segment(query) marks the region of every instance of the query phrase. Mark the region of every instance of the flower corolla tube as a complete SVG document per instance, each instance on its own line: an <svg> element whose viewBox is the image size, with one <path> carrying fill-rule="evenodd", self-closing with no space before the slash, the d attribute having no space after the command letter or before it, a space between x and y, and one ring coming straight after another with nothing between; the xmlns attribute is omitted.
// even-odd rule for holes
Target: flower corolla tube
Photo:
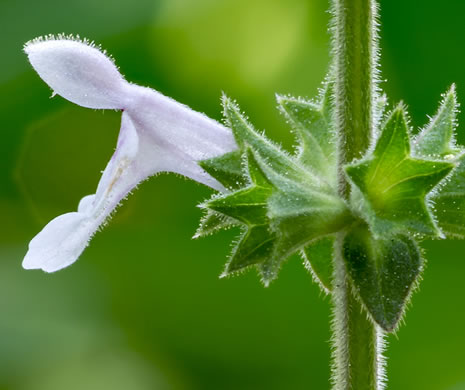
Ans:
<svg viewBox="0 0 465 390"><path fill-rule="evenodd" d="M96 109L114 109L122 111L121 127L115 152L103 172L95 193L81 199L77 211L61 215L52 220L30 242L28 251L23 261L23 267L27 269L41 269L47 272L53 272L68 266L77 260L94 234L131 190L145 179L160 172L173 172L195 180L217 190L224 190L221 184L211 177L198 165L198 161L222 155L237 148L232 132L221 124L154 90L126 82L111 58L91 43L61 36L34 40L26 44L24 49L32 66L42 79L50 86L54 93L80 106Z"/></svg>

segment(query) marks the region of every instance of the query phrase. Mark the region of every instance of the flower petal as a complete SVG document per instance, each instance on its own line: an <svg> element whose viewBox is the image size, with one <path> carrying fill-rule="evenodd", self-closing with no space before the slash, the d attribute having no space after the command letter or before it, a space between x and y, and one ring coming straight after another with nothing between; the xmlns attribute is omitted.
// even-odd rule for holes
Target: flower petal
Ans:
<svg viewBox="0 0 465 390"><path fill-rule="evenodd" d="M132 122L127 115L123 113L121 130L117 148L109 163L103 173L95 195L88 195L81 199L77 212L68 213L57 217L47 224L43 230L30 242L29 249L23 262L23 267L27 269L42 269L47 272L53 272L63 268L75 262L87 245L91 238L120 202L141 179L141 175L137 173L135 158L138 148L138 137ZM152 171L157 170L152 166Z"/></svg>
<svg viewBox="0 0 465 390"><path fill-rule="evenodd" d="M137 127L142 127L151 134L153 138L158 140L165 145L170 145L186 153L191 159L196 161L213 157L229 152L237 148L232 132L216 121L199 112L193 110L187 106L176 101L152 89L128 83L126 90L129 98L125 108L132 118Z"/></svg>
<svg viewBox="0 0 465 390"><path fill-rule="evenodd" d="M119 72L112 60L94 46L70 38L64 39L57 39L51 37L45 40L37 39L26 44L24 49L28 56L30 63L40 76L52 89L55 93L74 103L85 107L92 108L121 109L124 105L124 89L127 84Z"/></svg>
<svg viewBox="0 0 465 390"><path fill-rule="evenodd" d="M98 185L94 201L94 207L103 202L108 203L110 198L114 196L115 192L122 183L127 181L132 182L138 180L132 185L126 185L128 191L137 184L140 178L138 174L128 177L131 166L138 153L139 147L139 137L132 121L126 112L123 112L120 131L117 143L117 148L110 161L104 171ZM115 206L126 195L127 192L117 200Z"/></svg>
<svg viewBox="0 0 465 390"><path fill-rule="evenodd" d="M152 89L130 84L126 88L129 98L125 110L134 121L138 134L153 148L153 153L165 155L160 159L163 165L162 170L180 174L219 190L225 190L220 184L199 167L198 161L218 156L238 148L231 131L216 121ZM140 162L147 159L139 158Z"/></svg>
<svg viewBox="0 0 465 390"><path fill-rule="evenodd" d="M42 231L32 239L29 245L29 249L22 263L23 268L28 269L42 269L47 272L53 272L70 265L78 258L87 245L92 234L89 228L89 221L84 214L77 212L72 212L57 217L48 223Z"/></svg>

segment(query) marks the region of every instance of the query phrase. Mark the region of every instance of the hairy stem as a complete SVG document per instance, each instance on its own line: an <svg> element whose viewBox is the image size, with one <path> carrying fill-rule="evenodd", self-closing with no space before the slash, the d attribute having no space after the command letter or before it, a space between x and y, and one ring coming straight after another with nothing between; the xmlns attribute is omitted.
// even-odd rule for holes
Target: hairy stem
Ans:
<svg viewBox="0 0 465 390"><path fill-rule="evenodd" d="M382 390L384 381L384 359L382 355L384 346L383 333L368 317L366 312L355 296L341 254L343 234L340 234L335 250L333 284L333 316L332 323L333 363L332 376L333 390Z"/></svg>
<svg viewBox="0 0 465 390"><path fill-rule="evenodd" d="M333 0L333 54L336 77L334 97L336 126L340 139L339 172L340 194L348 200L350 193L350 189L343 172L343 166L354 159L362 157L372 142L375 130L375 102L377 98L377 28L376 23L377 9L376 0ZM381 390L383 386L383 332L370 320L356 297L342 257L342 241L345 233L339 233L338 243L335 247L333 285L333 374L332 381L334 390Z"/></svg>
<svg viewBox="0 0 465 390"><path fill-rule="evenodd" d="M374 128L374 114L377 89L377 60L378 54L377 43L377 26L376 22L377 8L375 0L333 0L333 44L332 51L336 69L335 108L337 129L341 138L341 166L345 163L362 156L370 144ZM347 195L347 190L343 192Z"/></svg>

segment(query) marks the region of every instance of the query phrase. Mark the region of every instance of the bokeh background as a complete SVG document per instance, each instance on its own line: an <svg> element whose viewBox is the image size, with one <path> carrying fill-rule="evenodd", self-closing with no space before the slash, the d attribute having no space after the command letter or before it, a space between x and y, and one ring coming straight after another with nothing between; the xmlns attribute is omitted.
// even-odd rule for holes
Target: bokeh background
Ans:
<svg viewBox="0 0 465 390"><path fill-rule="evenodd" d="M53 33L73 33L95 40L112 54L128 80L156 89L219 120L221 90L238 100L255 125L290 149L292 138L275 108L274 92L313 97L327 69L329 48L327 0L72 0L0 0L0 214L0 389L5 390L270 390L329 389L329 300L322 295L296 257L285 263L280 278L267 289L262 288L254 271L229 280L218 280L235 231L196 241L192 240L201 212L195 205L210 195L208 188L167 174L147 181L126 201L103 232L99 233L77 263L55 274L23 270L20 265L30 239L53 217L76 208L80 197L94 192L99 176L114 149L121 114L110 111L96 111L80 108L58 97L50 99L51 91L31 69L22 50L23 43L37 36ZM429 261L420 292L415 295L405 323L396 336L389 336L388 361L389 389L465 390L465 242L426 242ZM427 114L433 114L441 93L456 81L460 98L465 99L464 1L382 0L383 87L393 103L403 98L410 108L413 126L425 124ZM464 130L458 138L465 142Z"/></svg>

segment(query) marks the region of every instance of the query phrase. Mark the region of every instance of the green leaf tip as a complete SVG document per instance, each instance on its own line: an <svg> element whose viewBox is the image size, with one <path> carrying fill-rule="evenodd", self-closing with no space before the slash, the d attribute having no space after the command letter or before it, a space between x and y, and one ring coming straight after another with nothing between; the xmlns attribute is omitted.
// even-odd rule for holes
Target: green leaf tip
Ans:
<svg viewBox="0 0 465 390"><path fill-rule="evenodd" d="M423 267L423 263L420 251L414 240L404 235L399 235L384 239L375 239L365 225L356 226L345 236L343 244L343 254L350 277L363 304L374 321L386 331L391 332L398 326Z"/></svg>
<svg viewBox="0 0 465 390"><path fill-rule="evenodd" d="M426 197L452 170L455 166L453 162L436 161L412 157L411 153L408 124L404 105L399 105L391 114L384 124L381 134L371 155L363 160L346 166L345 170L350 180L353 184L352 201L353 206L368 223L375 236L380 237L386 234L395 233L413 233L438 237L442 236L427 205Z"/></svg>

